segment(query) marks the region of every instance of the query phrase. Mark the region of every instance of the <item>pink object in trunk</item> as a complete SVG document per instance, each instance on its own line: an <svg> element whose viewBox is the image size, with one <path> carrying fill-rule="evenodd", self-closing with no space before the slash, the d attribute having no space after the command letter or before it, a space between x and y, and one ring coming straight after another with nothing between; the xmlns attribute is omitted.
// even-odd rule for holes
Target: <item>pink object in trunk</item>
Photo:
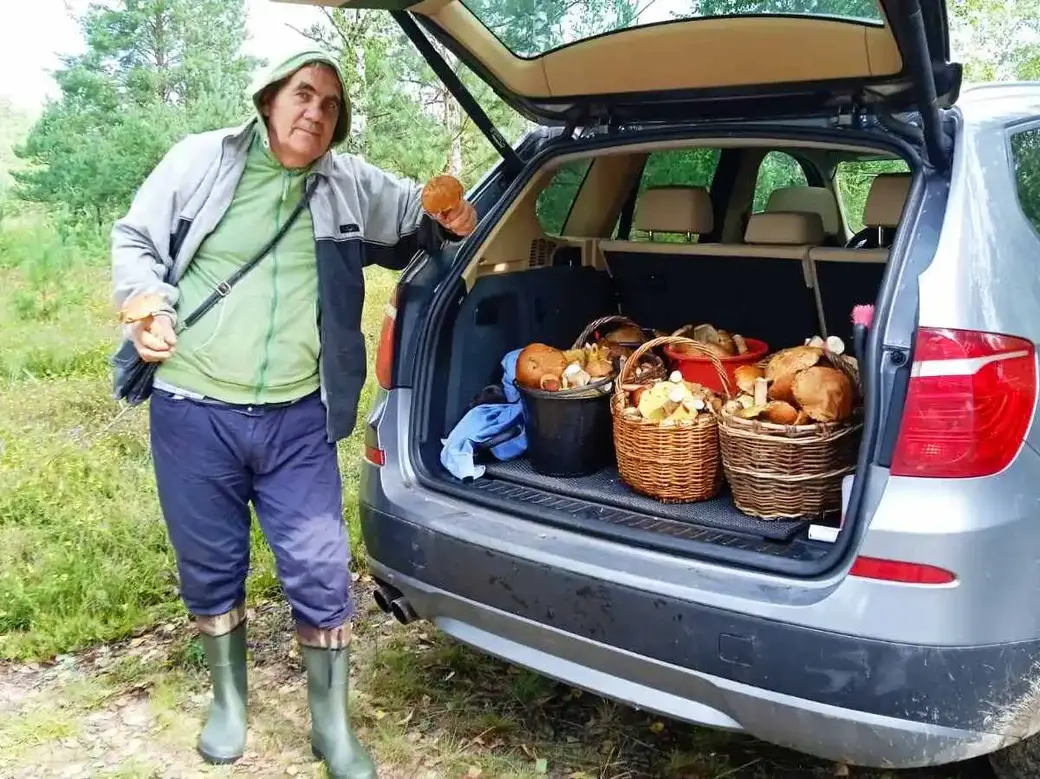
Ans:
<svg viewBox="0 0 1040 779"><path fill-rule="evenodd" d="M852 313L852 320L853 324L861 324L867 327L871 325L874 313L874 305L870 304L862 304L854 306Z"/></svg>

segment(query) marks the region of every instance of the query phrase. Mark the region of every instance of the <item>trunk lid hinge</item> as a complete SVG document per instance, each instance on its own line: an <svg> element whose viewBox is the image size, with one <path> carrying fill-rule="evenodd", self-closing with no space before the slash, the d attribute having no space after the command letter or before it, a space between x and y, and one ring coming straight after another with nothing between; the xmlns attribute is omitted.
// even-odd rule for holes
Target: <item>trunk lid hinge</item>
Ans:
<svg viewBox="0 0 1040 779"><path fill-rule="evenodd" d="M581 133L576 137L583 138L590 138L602 135L608 135L611 131L611 120L609 116L594 110L591 107L587 106L580 110L573 118L573 123L581 127Z"/></svg>
<svg viewBox="0 0 1040 779"><path fill-rule="evenodd" d="M867 123L866 120L865 112L860 101L853 99L849 103L841 104L837 107L834 119L834 126L839 127L857 129L863 129Z"/></svg>
<svg viewBox="0 0 1040 779"><path fill-rule="evenodd" d="M502 157L508 173L511 177L519 173L525 164L523 160L496 127L477 101L419 27L414 18L409 12L402 10L391 10L392 16L463 109Z"/></svg>

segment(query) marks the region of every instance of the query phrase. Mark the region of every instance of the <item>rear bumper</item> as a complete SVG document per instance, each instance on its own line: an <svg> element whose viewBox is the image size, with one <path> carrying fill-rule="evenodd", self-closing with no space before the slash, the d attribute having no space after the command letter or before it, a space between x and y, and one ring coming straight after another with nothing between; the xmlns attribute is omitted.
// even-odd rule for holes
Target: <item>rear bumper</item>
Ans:
<svg viewBox="0 0 1040 779"><path fill-rule="evenodd" d="M727 611L598 579L470 543L360 504L360 517L374 575L404 593L416 613L464 643L583 689L691 723L746 733L821 758L865 766L903 768L950 763L989 753L1009 743L1010 732L1023 726L1013 714L1034 704L1028 679L1040 653L1040 641L975 647L927 647L868 640ZM995 709L994 701L1011 702Z"/></svg>

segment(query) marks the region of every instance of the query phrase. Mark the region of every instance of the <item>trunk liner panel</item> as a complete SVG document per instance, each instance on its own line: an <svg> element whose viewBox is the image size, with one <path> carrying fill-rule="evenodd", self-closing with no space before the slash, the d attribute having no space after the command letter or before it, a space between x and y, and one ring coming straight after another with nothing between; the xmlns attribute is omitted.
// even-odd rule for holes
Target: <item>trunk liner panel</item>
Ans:
<svg viewBox="0 0 1040 779"><path fill-rule="evenodd" d="M734 533L780 542L787 542L808 524L805 520L762 520L745 515L735 507L727 489L711 501L686 504L666 504L638 494L622 482L615 467L610 467L587 477L571 478L546 477L536 473L524 457L512 461L487 463L485 477L473 483L479 485L487 480L502 481L555 493L550 495L538 493L537 504L571 512L574 500L560 499L560 495L588 503L581 507L584 515L594 513L603 521L654 532L663 532L679 538L700 538L705 529ZM526 490L499 484L494 489L499 496L530 501L533 496ZM721 538L714 543L728 543Z"/></svg>

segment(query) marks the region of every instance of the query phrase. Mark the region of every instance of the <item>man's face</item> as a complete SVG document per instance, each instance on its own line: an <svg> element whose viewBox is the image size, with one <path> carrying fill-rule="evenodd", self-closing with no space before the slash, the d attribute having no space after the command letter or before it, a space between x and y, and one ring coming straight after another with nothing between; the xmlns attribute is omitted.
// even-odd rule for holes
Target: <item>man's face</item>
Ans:
<svg viewBox="0 0 1040 779"><path fill-rule="evenodd" d="M282 164L289 168L305 167L323 155L329 149L336 125L343 107L340 82L331 68L320 64L306 66L295 72L263 108L267 120L272 151Z"/></svg>

